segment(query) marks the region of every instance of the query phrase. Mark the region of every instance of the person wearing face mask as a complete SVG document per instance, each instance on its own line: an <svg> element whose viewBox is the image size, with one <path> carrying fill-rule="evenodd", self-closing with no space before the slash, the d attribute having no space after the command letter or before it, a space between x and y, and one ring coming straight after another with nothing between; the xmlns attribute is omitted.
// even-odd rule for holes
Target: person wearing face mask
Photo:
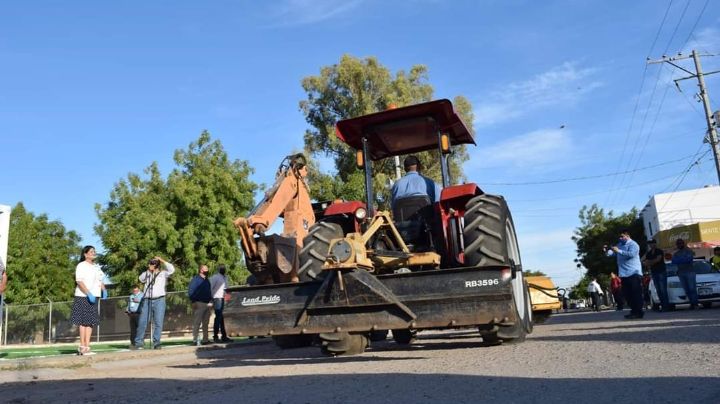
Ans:
<svg viewBox="0 0 720 404"><path fill-rule="evenodd" d="M209 270L207 265L201 265L198 274L193 277L188 288L188 295L192 303L193 313L193 343L198 346L210 343L208 326L212 305L212 300L211 285L207 275ZM202 323L203 331L203 339L199 340L199 329Z"/></svg>
<svg viewBox="0 0 720 404"><path fill-rule="evenodd" d="M638 244L630 237L629 230L623 229L620 233L618 244L610 248L603 246L607 256L616 256L618 268L618 273L621 279L623 294L631 309L630 314L624 316L627 319L640 319L644 317L643 304L642 269L639 253L640 249Z"/></svg>
<svg viewBox="0 0 720 404"><path fill-rule="evenodd" d="M693 265L694 255L693 250L687 248L685 241L682 239L677 239L676 244L677 250L673 253L671 262L677 265L678 269L677 274L683 288L690 303L690 310L695 310L698 306L698 298L696 282L696 273Z"/></svg>

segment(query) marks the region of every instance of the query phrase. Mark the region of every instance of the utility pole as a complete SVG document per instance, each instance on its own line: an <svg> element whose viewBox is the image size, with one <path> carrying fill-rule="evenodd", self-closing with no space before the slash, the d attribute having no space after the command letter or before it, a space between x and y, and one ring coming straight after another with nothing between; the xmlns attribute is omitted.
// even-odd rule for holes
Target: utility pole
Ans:
<svg viewBox="0 0 720 404"><path fill-rule="evenodd" d="M706 122L708 128L706 140L710 145L713 152L716 170L718 177L718 182L720 185L720 145L718 142L718 136L716 126L717 122L713 122L713 116L705 84L704 76L720 73L720 70L704 73L702 72L700 56L716 56L714 55L699 55L694 49L690 56L684 56L679 53L674 57L663 56L661 59L651 60L648 58L647 63L651 64L658 63L667 63L691 75L689 76L674 80L675 83L679 90L678 82L684 80L693 78L697 78L700 91L698 95L703 105L705 114ZM694 73L672 62L689 58L693 59L695 67Z"/></svg>

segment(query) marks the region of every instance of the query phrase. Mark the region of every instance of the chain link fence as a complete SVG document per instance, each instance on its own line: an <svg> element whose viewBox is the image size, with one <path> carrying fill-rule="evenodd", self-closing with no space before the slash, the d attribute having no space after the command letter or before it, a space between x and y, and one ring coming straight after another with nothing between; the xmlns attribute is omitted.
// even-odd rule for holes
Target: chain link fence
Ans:
<svg viewBox="0 0 720 404"><path fill-rule="evenodd" d="M0 341L3 345L16 344L43 344L78 341L79 337L78 327L72 324L70 320L72 301L52 302L41 304L19 305L5 304L2 310L2 316L0 320ZM128 305L129 295L99 300L98 309L101 322L93 329L92 342L129 340L130 330L129 318L125 311ZM166 295L166 310L163 328L163 337L182 337L192 334L192 307L185 291L179 292L171 292ZM145 338L150 336L152 327L149 323Z"/></svg>

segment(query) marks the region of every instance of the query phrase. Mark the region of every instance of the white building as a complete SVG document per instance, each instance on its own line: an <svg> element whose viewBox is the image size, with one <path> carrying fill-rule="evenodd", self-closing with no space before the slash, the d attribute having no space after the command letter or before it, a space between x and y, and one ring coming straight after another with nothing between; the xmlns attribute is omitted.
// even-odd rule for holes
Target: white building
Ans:
<svg viewBox="0 0 720 404"><path fill-rule="evenodd" d="M645 234L648 238L655 237L659 231L671 229L680 226L703 222L720 220L720 186L707 186L703 188L654 195L641 211L640 215L644 226Z"/></svg>

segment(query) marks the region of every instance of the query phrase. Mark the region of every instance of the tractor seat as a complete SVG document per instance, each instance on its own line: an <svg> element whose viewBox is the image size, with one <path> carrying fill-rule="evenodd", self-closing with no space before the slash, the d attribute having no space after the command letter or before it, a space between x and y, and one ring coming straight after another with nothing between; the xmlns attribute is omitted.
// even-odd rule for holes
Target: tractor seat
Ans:
<svg viewBox="0 0 720 404"><path fill-rule="evenodd" d="M419 252L432 251L433 249L431 233L430 229L433 222L434 211L432 203L428 195L418 195L404 198L397 200L393 209L393 218L398 231L410 250L414 252Z"/></svg>

